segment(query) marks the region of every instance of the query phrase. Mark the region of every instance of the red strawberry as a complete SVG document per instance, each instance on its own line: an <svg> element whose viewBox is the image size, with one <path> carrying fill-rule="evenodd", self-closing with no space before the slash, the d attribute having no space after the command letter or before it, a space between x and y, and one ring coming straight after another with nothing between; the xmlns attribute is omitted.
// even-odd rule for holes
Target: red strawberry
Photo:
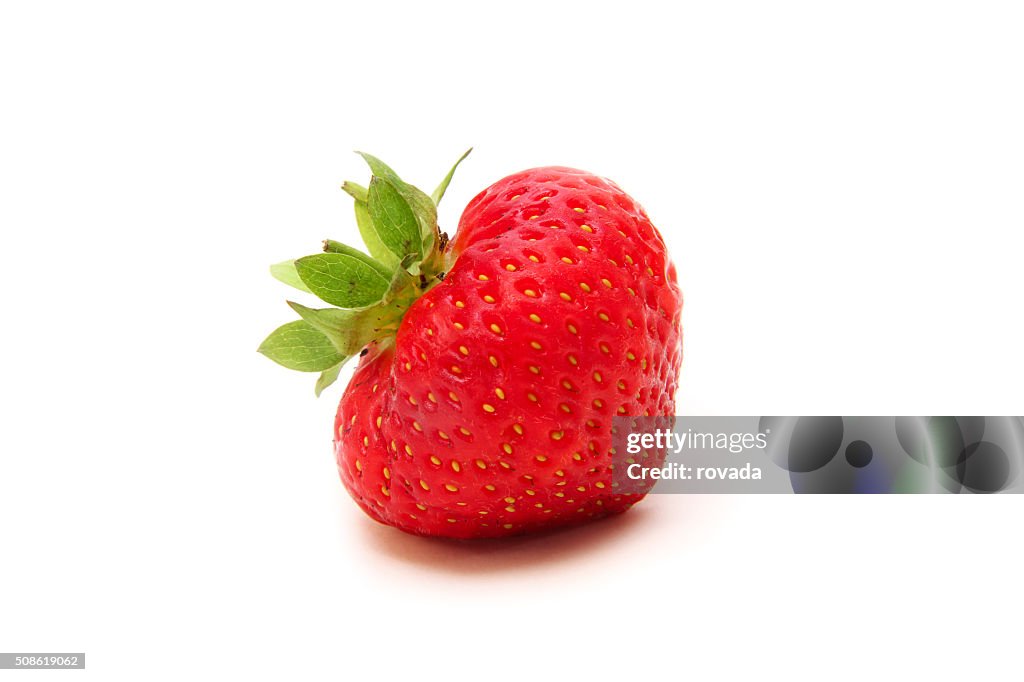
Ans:
<svg viewBox="0 0 1024 682"><path fill-rule="evenodd" d="M561 166L527 170L499 181L473 199L463 213L455 239L442 252L443 236L437 233L433 247L400 262L382 303L354 315L349 311L320 311L317 321L307 308L295 308L318 331L324 331L326 312L337 317L325 334L342 355L353 351L353 344L370 343L339 405L335 426L337 463L343 482L356 501L374 519L412 533L461 538L504 536L571 524L623 511L642 498L642 494L617 494L611 475L613 416L672 415L681 356L681 297L663 240L642 209L612 181ZM381 243L398 243L393 262L405 243L389 232L389 212L381 211L380 179L400 181L386 166L368 157L375 174L364 212L372 214ZM298 275L318 295L327 266L311 269L300 258ZM424 195L403 183L396 186L415 216ZM354 327L371 329L354 339L336 338L357 317ZM362 192L349 185L357 201L357 218ZM440 199L451 173L434 196ZM303 351L316 352L306 339Z"/></svg>

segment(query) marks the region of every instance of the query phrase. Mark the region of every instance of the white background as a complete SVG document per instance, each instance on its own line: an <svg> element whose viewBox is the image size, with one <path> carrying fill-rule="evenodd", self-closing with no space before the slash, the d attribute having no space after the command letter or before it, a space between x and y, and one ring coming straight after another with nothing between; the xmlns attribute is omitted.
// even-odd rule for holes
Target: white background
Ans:
<svg viewBox="0 0 1024 682"><path fill-rule="evenodd" d="M1019 675L1021 592L1020 499L972 497L660 497L613 521L540 539L459 548L405 536L364 518L337 482L329 435L340 388L315 401L311 376L288 373L254 352L262 337L290 315L266 264L315 251L323 236L354 240L350 201L337 185L369 176L352 149L371 151L429 190L463 149L475 145L442 205L441 220L451 230L469 197L511 171L556 162L611 176L644 204L670 244L686 297L686 344L679 412L687 414L1022 414L1021 306L1024 211L1024 16L1019 4L990 2L567 3L523 2L466 4L336 3L5 3L0 15L0 227L4 321L0 344L0 650L88 652L87 679L663 679L987 678ZM65 679L57 672L5 674Z"/></svg>

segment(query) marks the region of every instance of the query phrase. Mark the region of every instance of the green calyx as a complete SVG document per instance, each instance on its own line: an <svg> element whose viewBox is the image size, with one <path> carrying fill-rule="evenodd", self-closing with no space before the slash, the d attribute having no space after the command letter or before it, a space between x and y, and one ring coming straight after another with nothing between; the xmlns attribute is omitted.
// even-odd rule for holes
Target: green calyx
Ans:
<svg viewBox="0 0 1024 682"><path fill-rule="evenodd" d="M471 150L458 159L431 196L404 182L392 169L372 155L359 152L373 173L368 187L345 181L341 188L354 199L356 223L369 254L339 242L326 240L320 253L271 265L270 274L281 282L317 297L333 307L318 309L287 301L300 318L279 327L266 338L257 350L284 367L305 372L321 372L315 387L317 396L337 379L342 366L350 357L368 352L368 347L381 345L394 336L405 312L417 298L442 280L448 267L447 237L437 226L437 208L458 166Z"/></svg>

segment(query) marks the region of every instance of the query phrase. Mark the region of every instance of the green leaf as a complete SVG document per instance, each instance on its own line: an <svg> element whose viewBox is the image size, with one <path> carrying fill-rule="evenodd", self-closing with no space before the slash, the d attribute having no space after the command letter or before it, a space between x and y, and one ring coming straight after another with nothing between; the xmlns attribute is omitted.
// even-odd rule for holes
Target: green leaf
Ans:
<svg viewBox="0 0 1024 682"><path fill-rule="evenodd" d="M367 202L368 190L362 186L350 181L345 181L342 186L343 190L357 201Z"/></svg>
<svg viewBox="0 0 1024 682"><path fill-rule="evenodd" d="M346 358L338 364L322 371L317 380L315 387L315 393L318 398L322 392L336 381L342 367L349 358Z"/></svg>
<svg viewBox="0 0 1024 682"><path fill-rule="evenodd" d="M357 152L364 158L374 175L388 180L402 196L411 208L419 226L423 247L420 253L424 255L430 254L435 248L439 232L437 224L437 215L436 206L433 200L419 189L403 181L391 168L375 157L369 154Z"/></svg>
<svg viewBox="0 0 1024 682"><path fill-rule="evenodd" d="M299 314L301 318L318 331L326 336L340 354L347 356L356 355L370 342L384 335L388 322L386 307L381 305L358 309L346 310L334 308L314 309L289 301L288 305Z"/></svg>
<svg viewBox="0 0 1024 682"><path fill-rule="evenodd" d="M359 250L337 241L328 239L324 241L324 251L331 253L340 253L345 254L362 261L375 269L385 278L390 278L393 268L388 268L379 262Z"/></svg>
<svg viewBox="0 0 1024 682"><path fill-rule="evenodd" d="M472 150L472 146L457 160L448 173L432 194L431 198L434 204L438 205L445 193L453 177L456 170L461 162L469 155Z"/></svg>
<svg viewBox="0 0 1024 682"><path fill-rule="evenodd" d="M365 160L374 175L384 178L397 185L406 185L393 169L392 169L379 159L367 153L361 152L356 152Z"/></svg>
<svg viewBox="0 0 1024 682"><path fill-rule="evenodd" d="M356 200L354 206L357 225L365 245L372 257L388 268L392 269L398 264L399 260L382 242L370 217L368 206L365 201Z"/></svg>
<svg viewBox="0 0 1024 682"><path fill-rule="evenodd" d="M288 285L305 292L312 293L306 285L302 281L297 272L294 260L288 260L270 266L270 273L276 279Z"/></svg>
<svg viewBox="0 0 1024 682"><path fill-rule="evenodd" d="M381 241L376 229L370 217L367 204L368 200L368 189L354 182L347 181L342 184L342 189L356 201L354 206L356 221L363 240L371 256L386 267L390 273L400 260Z"/></svg>
<svg viewBox="0 0 1024 682"><path fill-rule="evenodd" d="M259 347L258 351L279 364L290 369L309 372L322 371L341 363L345 356L339 353L335 347L327 337L303 319L283 325L270 334Z"/></svg>
<svg viewBox="0 0 1024 682"><path fill-rule="evenodd" d="M422 256L422 243L417 219L408 203L389 180L374 175L370 183L368 207L370 217L381 241L399 260L410 254Z"/></svg>
<svg viewBox="0 0 1024 682"><path fill-rule="evenodd" d="M301 258L295 262L299 276L314 294L329 304L346 308L355 308L367 306L378 302L387 290L390 282L381 272L361 259L343 253L325 253Z"/></svg>

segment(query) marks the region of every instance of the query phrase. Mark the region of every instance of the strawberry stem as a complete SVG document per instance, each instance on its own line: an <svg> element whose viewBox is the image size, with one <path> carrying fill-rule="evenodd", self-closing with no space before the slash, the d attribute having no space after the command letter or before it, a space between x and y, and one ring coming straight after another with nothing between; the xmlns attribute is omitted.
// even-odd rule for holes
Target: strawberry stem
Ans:
<svg viewBox="0 0 1024 682"><path fill-rule="evenodd" d="M436 209L460 163L465 159L471 149L459 158L431 196L402 180L389 166L370 154L360 153L372 171L371 182L366 186L346 181L341 188L353 198L357 224L368 253L331 239L323 240L323 253L271 266L273 276L296 288L312 294L335 307L318 309L288 302L301 319L277 328L258 349L279 364L302 371L321 371L316 387L317 396L337 378L341 366L351 357L389 346L407 310L418 298L441 282L454 261L447 235L439 230Z"/></svg>

